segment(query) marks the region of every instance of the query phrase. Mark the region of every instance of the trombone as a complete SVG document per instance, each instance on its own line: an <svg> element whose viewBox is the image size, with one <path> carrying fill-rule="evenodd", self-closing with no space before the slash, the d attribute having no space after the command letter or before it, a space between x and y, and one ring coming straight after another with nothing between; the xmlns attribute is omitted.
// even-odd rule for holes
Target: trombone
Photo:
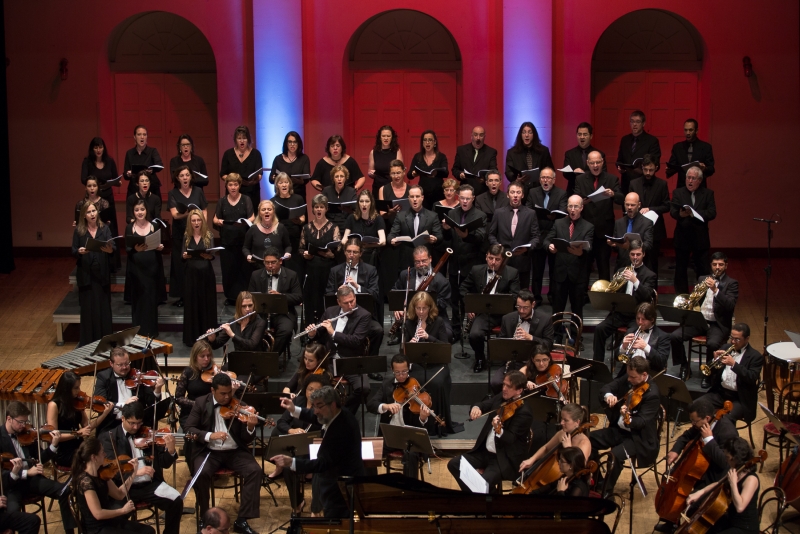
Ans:
<svg viewBox="0 0 800 534"><path fill-rule="evenodd" d="M710 376L713 370L722 369L724 366L721 361L723 357L729 355L734 349L735 351L735 347L732 343L731 346L722 354L718 357L714 358L708 365L704 364L700 364L700 369L701 373L705 376Z"/></svg>

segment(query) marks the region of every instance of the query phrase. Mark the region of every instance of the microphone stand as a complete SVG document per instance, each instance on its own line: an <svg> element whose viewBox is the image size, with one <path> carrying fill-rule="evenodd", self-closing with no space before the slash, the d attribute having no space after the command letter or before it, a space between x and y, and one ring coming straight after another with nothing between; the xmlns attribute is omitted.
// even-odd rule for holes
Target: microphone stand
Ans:
<svg viewBox="0 0 800 534"><path fill-rule="evenodd" d="M763 350L761 354L766 354L767 350L768 322L769 296L769 280L770 282L772 268L771 263L771 242L772 234L771 225L780 223L780 216L777 216L777 218L772 220L768 219L754 218L755 221L762 222L767 224L767 265L764 270L765 272L765 282L764 325Z"/></svg>

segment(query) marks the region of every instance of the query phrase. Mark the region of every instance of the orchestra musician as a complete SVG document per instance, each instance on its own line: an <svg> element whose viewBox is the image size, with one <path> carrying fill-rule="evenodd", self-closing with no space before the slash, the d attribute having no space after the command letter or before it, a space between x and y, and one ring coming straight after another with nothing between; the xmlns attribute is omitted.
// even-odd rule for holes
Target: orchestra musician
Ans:
<svg viewBox="0 0 800 534"><path fill-rule="evenodd" d="M428 235L424 239L425 243L435 244L443 239L442 229L438 217L435 212L425 209L422 204L423 198L422 187L411 185L408 189L409 210L398 212L393 222L388 238L390 244L400 250L399 264L397 266L401 271L413 265L413 252L416 245L409 241L397 241L398 237L409 237L413 239L427 231Z"/></svg>
<svg viewBox="0 0 800 534"><path fill-rule="evenodd" d="M618 238L622 238L627 234L634 233L639 235L642 246L642 250L648 255L652 249L653 233L653 223L640 213L641 202L637 193L632 192L625 195L623 206L625 212L623 216L615 221L614 228L613 237ZM618 268L630 264L629 254L630 244L630 240L625 240L621 245L607 239L607 244L617 251L617 256L616 267Z"/></svg>
<svg viewBox="0 0 800 534"><path fill-rule="evenodd" d="M4 495L0 495L0 528L4 532L15 532L18 534L38 534L41 521L38 515L19 511L15 512L11 512L7 511L8 498Z"/></svg>
<svg viewBox="0 0 800 534"><path fill-rule="evenodd" d="M209 329L207 339L213 349L217 349L226 345L231 340L235 351L260 351L263 347L263 336L266 329L266 322L257 314L244 318L248 314L254 311L254 304L252 294L247 291L242 291L237 295L234 319L238 322L225 323L220 326L222 330L216 333L212 333L216 329ZM292 334L290 329L288 335Z"/></svg>
<svg viewBox="0 0 800 534"><path fill-rule="evenodd" d="M203 515L202 514L199 534L214 534L225 533L230 531L231 524L229 516L223 509L216 507L209 508Z"/></svg>
<svg viewBox="0 0 800 534"><path fill-rule="evenodd" d="M582 450L576 447L564 447L557 450L558 466L562 475L558 480L535 490L530 493L532 495L549 495L579 497L589 497L589 492L588 473L577 477L577 473L586 469L586 459Z"/></svg>
<svg viewBox="0 0 800 534"><path fill-rule="evenodd" d="M644 155L649 154L660 160L661 154L660 144L658 138L644 131L646 119L644 112L635 109L630 116L630 125L632 133L622 137L620 141L617 163L632 164L638 159L643 158ZM642 175L641 167L635 164L633 168L624 168L617 164L617 169L621 174L621 185L623 194L627 194L630 181Z"/></svg>
<svg viewBox="0 0 800 534"><path fill-rule="evenodd" d="M145 420L153 420L153 414L152 410L156 410L156 419L160 419L165 415L167 408L167 403L160 403L164 381L160 376L156 381L153 389L143 385L136 386L132 389L126 385L126 379L133 378L129 354L121 347L116 347L111 350L109 358L110 367L102 370L97 373L95 381L94 395L99 395L115 405L114 416L109 416L97 424L97 433L106 432L121 424L121 406L139 400L145 408Z"/></svg>
<svg viewBox="0 0 800 534"><path fill-rule="evenodd" d="M57 429L50 432L52 443L45 449L40 449L40 440L36 438L31 445L22 445L18 439L18 435L30 429L29 417L31 412L26 405L18 401L11 401L7 406L5 412L6 417L5 424L0 427L0 453L12 455L12 468L8 476L3 474L3 487L7 500L6 513L14 513L24 510L23 501L34 496L46 496L54 500L58 500L63 524L66 534L72 534L75 524L69 505L69 492L63 491L65 484L50 479L43 475L43 464L56 457L60 439L60 433Z"/></svg>
<svg viewBox="0 0 800 534"><path fill-rule="evenodd" d="M278 249L274 247L268 247L264 254L264 269L260 269L252 273L248 287L249 293L257 293L280 294L286 297L288 310L288 314L271 314L270 319L271 325L274 329L274 346L270 349L279 354L283 353L291 342L291 336L297 325L297 316L296 307L302 303L303 297L299 281L295 272L284 266Z"/></svg>
<svg viewBox="0 0 800 534"><path fill-rule="evenodd" d="M707 142L699 140L697 136L698 124L697 119L689 118L684 123L683 128L685 139L674 144L672 148L670 158L668 162L669 166L666 172L667 179L677 173L676 188L685 187L685 178L688 171L682 167L689 163L697 162L696 164L702 171L707 180L715 171L715 164L712 146ZM700 187L706 187L707 183L703 182Z"/></svg>
<svg viewBox="0 0 800 534"><path fill-rule="evenodd" d="M670 349L669 335L656 326L657 314L655 306L648 302L643 302L638 306L635 316L635 325L629 327L616 354L612 354L612 358L616 359L619 354L627 353L628 357L635 356L641 356L648 360L651 372L656 373L666 368ZM620 375L625 373L624 365L620 371Z"/></svg>
<svg viewBox="0 0 800 534"><path fill-rule="evenodd" d="M209 489L213 481L213 475L221 466L234 471L242 479L241 500L238 517L234 524L234 531L241 534L255 534L246 520L260 517L259 500L263 472L248 447L255 437L255 430L258 420L254 414L247 415L246 422L241 421L232 410L223 416L220 408L229 406L233 397L231 378L226 373L218 373L213 377L211 393L197 398L186 423L186 432L196 435L193 461L195 473L205 461L202 472L194 485L195 495L202 514L209 508Z"/></svg>
<svg viewBox="0 0 800 534"><path fill-rule="evenodd" d="M523 362L522 366L519 370L526 378L526 390L534 390L538 385L543 384L557 377L560 382L548 385L542 396L554 398L562 398L563 394L567 394L567 382L561 380L562 370L560 365L552 362L549 346L543 342L537 344L532 351L530 357L527 362Z"/></svg>
<svg viewBox="0 0 800 534"><path fill-rule="evenodd" d="M508 205L508 196L502 191L502 179L498 170L494 169L487 173L485 179L487 191L478 195L475 200L475 206L484 213L486 214L488 224L493 219L494 213L497 209L504 207Z"/></svg>
<svg viewBox="0 0 800 534"><path fill-rule="evenodd" d="M673 365L681 365L680 376L686 381L691 375L691 370L686 357L684 342L696 336L706 336L706 361L707 365L713 358L714 352L719 349L728 337L731 331L734 311L738 298L738 281L727 275L728 259L725 253L718 251L711 255L711 267L712 275L702 278L698 275L698 285L694 288L702 290L702 283L706 286L705 295L700 306L700 310L709 325L707 330L692 326L686 326L671 333L670 337ZM708 388L711 384L706 376L703 380L703 387Z"/></svg>
<svg viewBox="0 0 800 534"><path fill-rule="evenodd" d="M520 463L519 471L521 473L532 467L547 454L557 447L564 449L571 447L578 448L583 454L585 461L589 459L591 452L591 443L586 433L578 433L574 436L570 435L577 430L587 420L587 411L579 404L568 403L561 408L560 423L561 429L557 432L529 458Z"/></svg>
<svg viewBox="0 0 800 534"><path fill-rule="evenodd" d="M554 342L554 333L552 315L543 310L536 309L535 300L532 293L527 290L521 290L516 297L515 311L503 315L500 322L501 329L500 338L533 341L542 345L548 356ZM504 374L512 370L520 370L523 366L523 362L513 361L507 361L505 365L500 367L492 374L491 383L492 390L496 393L500 391Z"/></svg>
<svg viewBox="0 0 800 534"><path fill-rule="evenodd" d="M349 517L349 508L342 494L338 480L339 476L365 476L366 472L361 455L361 436L359 427L354 415L347 410L342 410L341 398L336 390L330 386L326 386L310 394L312 408L301 408L285 397L281 401L281 406L296 417L308 424L318 422L322 425L323 438L315 460L300 458L294 458L284 455L275 456L269 460L277 466L288 468L298 473L314 473L319 480L319 493L326 518L340 518Z"/></svg>
<svg viewBox="0 0 800 534"><path fill-rule="evenodd" d="M622 470L626 457L626 450L632 461L636 460L638 468L654 464L659 451L657 431L657 416L660 409L659 387L650 379L648 360L637 355L627 362L627 375L618 377L600 389L600 399L608 408L609 427L591 432L589 437L593 448L592 458L596 460L600 451L610 449L612 454L612 461L606 473L604 498L611 494Z"/></svg>
<svg viewBox="0 0 800 534"><path fill-rule="evenodd" d="M507 264L503 266L503 270L498 270L502 263L504 250L502 244L494 244L489 246L486 255L486 264L473 266L461 284L459 291L462 298L468 294L483 294L487 285L497 276L499 277L489 294L506 294L517 295L520 291L519 278L517 269ZM466 319L473 321L470 330L466 333L469 337L469 343L475 355L475 362L473 370L476 374L485 368L485 356L484 343L486 334L493 328L500 325L502 318L500 314L476 314L469 312Z"/></svg>
<svg viewBox="0 0 800 534"><path fill-rule="evenodd" d="M730 343L725 344L713 353L714 358L719 358L719 365L711 365L710 387L709 392L699 398L709 400L715 408L720 409L726 400L730 400L733 404L733 408L727 416L734 421L742 420L749 423L755 419L757 408L759 381L764 360L763 355L749 344L750 328L747 324L742 322L734 324L730 333Z"/></svg>
<svg viewBox="0 0 800 534"><path fill-rule="evenodd" d="M615 276L619 273L626 281L617 291L617 293L625 293L633 296L638 304L652 301L657 285L657 275L648 269L643 262L645 254L641 240L632 240L629 245L628 255L630 263L624 266L620 266L615 272ZM629 327L635 318L635 314L611 311L595 329L593 345L595 361L605 361L605 348L607 339L620 327ZM656 369L650 368L654 371L660 370L663 365Z"/></svg>
<svg viewBox="0 0 800 534"><path fill-rule="evenodd" d="M667 181L654 176L660 163L647 153L642 160L642 177L632 180L630 184L630 191L638 194L641 204L639 212L644 215L651 211L658 215L653 227L653 242L650 250L645 260L645 264L654 272L658 274L658 257L660 253L660 245L662 240L666 239L667 235L664 217L670 210L670 196Z"/></svg>
<svg viewBox="0 0 800 534"><path fill-rule="evenodd" d="M289 394L291 399L299 395L303 390L306 379L312 375L320 375L328 378L329 383L333 378L329 370L330 357L326 357L326 351L323 345L315 342L311 342L305 345L300 363L296 372L283 389L283 394Z"/></svg>
<svg viewBox="0 0 800 534"><path fill-rule="evenodd" d="M453 177L463 184L467 184L472 186L476 195L480 195L487 190L485 183L485 175L480 175L480 171L491 169L497 169L497 150L485 144L485 129L481 126L475 126L471 133L471 142L457 147L453 166L451 170Z"/></svg>
<svg viewBox="0 0 800 534"><path fill-rule="evenodd" d="M555 171L549 167L541 169L539 177L540 187L531 188L525 204L532 209L536 207L544 208L551 211L558 210L566 214L568 194L564 190L555 186ZM547 252L543 245L542 238L532 253L532 286L537 305L543 304L542 287L545 263L549 265L549 273L553 273L555 268L555 257ZM547 236L557 216L555 213L546 214L536 211L537 220L541 236ZM554 299L551 294L551 304Z"/></svg>
<svg viewBox="0 0 800 534"><path fill-rule="evenodd" d="M144 450L135 446L135 440L144 424L144 408L140 402L133 402L122 407L122 424L108 432L100 433L99 438L107 458L113 458L124 455L136 461L135 470L131 477L133 481L127 492L133 501L153 504L160 510L164 511L165 519L164 534L178 534L180 530L180 523L183 507L183 501L178 491L164 482L163 469L171 467L177 459L177 452L175 438L172 434L166 434L163 438L166 445L147 446ZM152 432L156 432L157 428L151 428ZM116 479L121 484L123 479Z"/></svg>
<svg viewBox="0 0 800 534"><path fill-rule="evenodd" d="M490 491L495 492L503 480L514 480L518 467L524 459L528 450L528 439L533 417L527 405L522 401L517 404L524 390L526 380L524 375L518 371L511 371L504 378L501 393L472 406L470 413L471 420L475 420L483 414L487 414L485 422L471 451L455 457L448 462L448 469L463 491L472 492L460 477L460 463L462 457L476 469L483 469L482 477L488 483Z"/></svg>

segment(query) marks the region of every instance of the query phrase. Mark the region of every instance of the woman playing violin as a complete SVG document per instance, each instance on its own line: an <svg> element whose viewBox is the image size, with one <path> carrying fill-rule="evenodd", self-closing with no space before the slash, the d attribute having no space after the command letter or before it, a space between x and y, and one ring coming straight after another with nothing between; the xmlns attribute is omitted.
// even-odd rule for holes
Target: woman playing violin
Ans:
<svg viewBox="0 0 800 534"><path fill-rule="evenodd" d="M526 389L530 390L534 389L537 385L541 385L558 378L559 382L548 385L543 395L554 398L560 398L557 388L560 388L562 394L566 396L568 389L568 381L560 381L562 370L561 366L552 362L549 350L546 345L538 344L534 349L532 356L526 364L520 370L527 378Z"/></svg>
<svg viewBox="0 0 800 534"><path fill-rule="evenodd" d="M133 477L128 477L122 486L117 486L112 479L104 480L100 477L100 469L106 461L106 456L100 441L96 438L89 435L79 447L72 461L72 493L76 496L81 515L82 531L87 534L128 534L132 532L140 534L154 534L154 528L130 520L130 514L136 510L133 501L129 500L120 508L113 508L113 500L125 500L128 490L133 482Z"/></svg>
<svg viewBox="0 0 800 534"><path fill-rule="evenodd" d="M233 344L235 351L257 351L262 349L263 343L263 335L266 328L266 322L256 313L233 324L226 323L221 325L222 331L208 336L208 340L212 348L216 349L222 347L230 340ZM241 291L237 297L234 319L240 319L255 309L252 294L247 291ZM207 331L212 332L214 328Z"/></svg>
<svg viewBox="0 0 800 534"><path fill-rule="evenodd" d="M556 481L531 492L531 495L550 495L580 497L587 497L589 494L588 473L585 472L586 464L586 457L581 449L574 447L566 447L561 449L557 452L558 460L558 466L562 476Z"/></svg>
<svg viewBox="0 0 800 534"><path fill-rule="evenodd" d="M60 377L53 396L53 400L47 404L47 424L61 431L60 444L56 453L56 465L62 467L71 467L72 457L83 439L91 435L92 431L113 411L114 404L106 401L104 410L97 418L90 422L85 410L75 408L75 399L82 395L80 376L68 370ZM65 432L71 430L76 432L71 433Z"/></svg>
<svg viewBox="0 0 800 534"><path fill-rule="evenodd" d="M548 442L536 451L534 455L522 462L518 471L523 472L531 467L538 461L554 449L559 446L563 449L571 447L577 448L583 452L586 460L588 460L591 453L591 444L588 437L583 433L579 433L574 436L571 436L585 421L587 415L585 410L581 405L569 403L564 406L561 410L560 424L561 428Z"/></svg>
<svg viewBox="0 0 800 534"><path fill-rule="evenodd" d="M318 374L327 377L328 381L332 381L332 375L328 369L329 365L329 358L326 358L326 353L325 346L312 341L305 347L300 364L297 371L283 389L283 393L288 394L293 398L301 393L307 377L314 374Z"/></svg>

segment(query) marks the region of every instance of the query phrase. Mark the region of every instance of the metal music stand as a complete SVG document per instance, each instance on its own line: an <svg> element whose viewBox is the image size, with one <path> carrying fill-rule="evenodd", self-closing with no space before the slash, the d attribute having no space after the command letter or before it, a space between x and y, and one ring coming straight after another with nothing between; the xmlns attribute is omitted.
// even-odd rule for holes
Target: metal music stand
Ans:
<svg viewBox="0 0 800 534"><path fill-rule="evenodd" d="M333 376L364 375L371 373L382 373L386 371L386 360L385 356L366 356L362 357L333 358L331 372ZM365 402L365 397L362 393L360 401L361 409L362 436L365 435L365 413L366 409Z"/></svg>
<svg viewBox="0 0 800 534"><path fill-rule="evenodd" d="M666 422L667 426L666 433L667 437L666 446L668 452L670 449L670 429L669 416L671 405L673 399L680 403L683 403L687 405L692 403L692 398L688 390L684 381L677 377L666 374L662 374L652 379L658 387L661 396L667 397L667 412ZM677 428L679 415L683 408L679 408L675 418L673 431Z"/></svg>
<svg viewBox="0 0 800 534"><path fill-rule="evenodd" d="M407 467L410 462L418 463L419 461L417 454L424 454L429 458L434 456L433 449L428 432L423 428L411 426L399 426L383 423L380 424L381 433L384 439L384 447L387 447L403 451L403 464ZM415 466L413 478L418 479L419 470ZM412 469L404 469L405 473L410 473Z"/></svg>
<svg viewBox="0 0 800 534"><path fill-rule="evenodd" d="M782 478L781 468L783 463L783 441L784 439L788 440L796 446L800 445L798 442L797 437L790 432L788 430L779 418L775 416L773 412L768 409L763 403L759 402L759 406L766 415L769 421L773 423L780 434L778 447L779 449L779 461L778 465L779 477Z"/></svg>
<svg viewBox="0 0 800 534"><path fill-rule="evenodd" d="M107 335L102 338L101 339L91 355L95 355L113 348L129 345L136 336L141 326L133 326L133 327Z"/></svg>
<svg viewBox="0 0 800 534"><path fill-rule="evenodd" d="M425 371L425 381L427 381L427 370L429 364L435 364L446 365L451 362L451 345L447 343L407 343L405 345L405 354L410 363L420 364Z"/></svg>
<svg viewBox="0 0 800 534"><path fill-rule="evenodd" d="M390 311L405 311L404 303L405 303L405 290L395 290L393 289L387 293L388 302ZM426 291L436 303L437 301L438 294L434 291ZM418 291L413 290L409 292L409 303L412 298Z"/></svg>
<svg viewBox="0 0 800 534"><path fill-rule="evenodd" d="M501 362L505 363L511 361L521 362L525 361L530 357L534 350L537 342L533 340L521 340L501 338L489 339L487 350L488 355L487 378L487 383L489 390L489 394L491 394L491 365L492 361Z"/></svg>
<svg viewBox="0 0 800 534"><path fill-rule="evenodd" d="M234 372L241 377L252 375L253 379L251 386L262 382L268 382L269 377L277 377L279 374L279 354L274 352L238 351L233 351L228 354L228 370Z"/></svg>
<svg viewBox="0 0 800 534"><path fill-rule="evenodd" d="M681 309L670 306L658 305L657 307L663 318L667 321L679 323L681 331L681 343L684 343L685 331L684 333L685 326L693 326L708 331L709 326L704 316L699 311ZM691 364L691 353L689 356L689 364Z"/></svg>
<svg viewBox="0 0 800 534"><path fill-rule="evenodd" d="M367 293L356 293L356 302L358 307L370 311L370 315L375 315L375 300L371 294ZM326 308L335 306L339 306L336 294L324 296L324 303Z"/></svg>
<svg viewBox="0 0 800 534"><path fill-rule="evenodd" d="M254 310L261 315L278 314L288 314L288 302L286 296L282 294L274 294L254 292L251 294L253 298Z"/></svg>
<svg viewBox="0 0 800 534"><path fill-rule="evenodd" d="M533 414L533 420L544 422L546 429L544 438L549 439L549 425L551 421L559 421L560 416L561 406L557 399L545 396L542 394L529 397L523 400Z"/></svg>
<svg viewBox="0 0 800 534"><path fill-rule="evenodd" d="M575 373L572 377L584 378L588 382L586 406L589 408L589 412L592 413L591 405L592 401L592 382L597 382L604 385L612 381L613 379L609 369L603 361L598 361L565 355L566 360L571 369L578 369L586 365L591 365L591 368Z"/></svg>

